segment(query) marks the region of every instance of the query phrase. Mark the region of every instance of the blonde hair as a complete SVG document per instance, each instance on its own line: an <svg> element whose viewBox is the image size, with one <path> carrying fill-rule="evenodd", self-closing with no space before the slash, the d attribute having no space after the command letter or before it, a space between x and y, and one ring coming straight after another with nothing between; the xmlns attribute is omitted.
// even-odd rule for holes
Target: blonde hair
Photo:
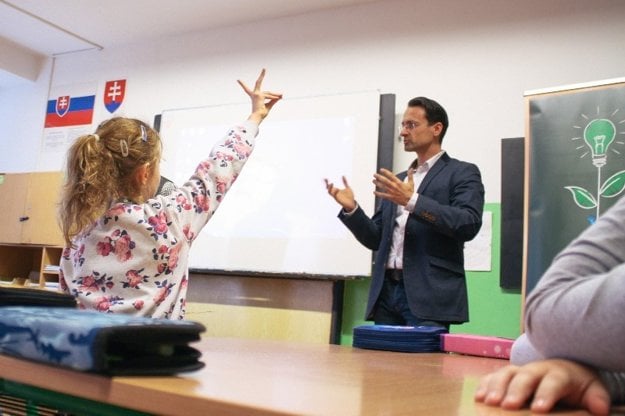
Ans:
<svg viewBox="0 0 625 416"><path fill-rule="evenodd" d="M70 248L74 237L87 230L103 215L113 202L124 198L142 203L141 186L134 178L133 174L138 166L157 162L161 154L161 144L159 135L145 123L136 119L117 117L101 123L93 134L78 137L68 151L65 183L63 187L58 216L66 246Z"/></svg>

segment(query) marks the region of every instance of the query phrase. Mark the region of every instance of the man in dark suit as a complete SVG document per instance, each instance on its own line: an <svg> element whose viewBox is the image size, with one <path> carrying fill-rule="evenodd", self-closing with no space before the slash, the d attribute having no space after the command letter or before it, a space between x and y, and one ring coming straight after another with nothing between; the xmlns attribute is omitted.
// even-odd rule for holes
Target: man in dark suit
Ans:
<svg viewBox="0 0 625 416"><path fill-rule="evenodd" d="M373 217L369 218L357 204L352 190L344 177L342 190L326 180L327 192L343 207L338 216L361 243L369 249L376 251L371 284L365 318L378 324L401 325L424 325L449 327L449 324L468 322L468 301L464 265L464 243L475 237L481 227L484 202L484 190L479 169L473 164L451 158L442 148L442 141L448 126L447 112L435 101L422 96L409 101L400 126L400 136L403 141L405 151L416 153L417 157L408 170L396 176L388 170L382 169L374 174L375 194L383 200Z"/></svg>

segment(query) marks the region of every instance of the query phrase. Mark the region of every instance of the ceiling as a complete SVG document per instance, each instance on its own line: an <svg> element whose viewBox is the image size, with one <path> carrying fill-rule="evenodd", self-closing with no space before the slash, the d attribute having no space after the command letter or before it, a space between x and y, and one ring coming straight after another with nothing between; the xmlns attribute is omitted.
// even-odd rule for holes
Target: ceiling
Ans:
<svg viewBox="0 0 625 416"><path fill-rule="evenodd" d="M118 47L125 44L147 42L165 37L264 20L372 2L381 0L262 0L168 0L0 0L0 90L16 84L35 81L44 58L82 50Z"/></svg>

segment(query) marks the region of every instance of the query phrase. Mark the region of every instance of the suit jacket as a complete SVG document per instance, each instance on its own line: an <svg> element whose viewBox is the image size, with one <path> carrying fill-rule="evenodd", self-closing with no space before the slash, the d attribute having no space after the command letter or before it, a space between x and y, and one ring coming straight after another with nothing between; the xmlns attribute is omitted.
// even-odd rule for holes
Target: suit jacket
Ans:
<svg viewBox="0 0 625 416"><path fill-rule="evenodd" d="M419 194L414 211L409 216L406 225L403 258L403 268L404 284L410 309L419 319L460 323L468 321L468 301L464 265L464 243L475 237L481 227L484 202L484 190L479 169L476 165L454 159L444 153L428 172L417 190ZM350 216L343 211L338 216L363 245L376 252L365 319L372 319L376 302L381 292L395 224L397 205L384 199L372 218L368 217L360 207ZM404 171L397 176L403 180L408 172Z"/></svg>

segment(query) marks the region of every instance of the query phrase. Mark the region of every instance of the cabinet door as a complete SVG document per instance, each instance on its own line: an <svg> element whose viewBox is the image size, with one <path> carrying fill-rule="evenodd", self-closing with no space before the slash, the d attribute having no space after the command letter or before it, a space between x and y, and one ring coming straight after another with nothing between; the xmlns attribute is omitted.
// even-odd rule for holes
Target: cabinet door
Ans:
<svg viewBox="0 0 625 416"><path fill-rule="evenodd" d="M37 172L30 174L28 189L24 212L24 216L28 217L28 220L22 222L23 226L22 231L22 242L28 244L39 244L63 246L63 241L62 236L57 219L57 213L63 177L63 172Z"/></svg>
<svg viewBox="0 0 625 416"><path fill-rule="evenodd" d="M21 243L23 223L25 222L25 204L29 181L29 173L21 174L4 174L0 176L0 243L8 243L12 244Z"/></svg>

